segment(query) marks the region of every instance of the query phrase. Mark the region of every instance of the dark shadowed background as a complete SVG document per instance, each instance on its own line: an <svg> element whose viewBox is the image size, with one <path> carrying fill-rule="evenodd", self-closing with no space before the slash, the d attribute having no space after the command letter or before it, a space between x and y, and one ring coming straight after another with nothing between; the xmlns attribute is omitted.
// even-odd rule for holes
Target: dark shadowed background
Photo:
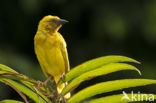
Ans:
<svg viewBox="0 0 156 103"><path fill-rule="evenodd" d="M125 71L114 73L94 79L90 81L83 83L80 88L77 88L75 92L93 83L110 80L126 78L147 78L156 79L156 0L128 0L124 1L118 0L55 0L1 0L0 3L0 63L7 65L12 68L19 72L38 80L46 80L40 68L35 55L34 52L33 38L36 32L38 23L41 18L47 15L56 15L60 17L69 21L69 23L64 25L60 30L61 33L64 37L67 43L67 45L71 68L83 62L94 58L103 56L108 55L122 55L130 57L135 59L141 62L141 65L135 65L142 71L142 76L139 76L136 72L130 71ZM0 100L5 99L21 99L17 93L13 90L4 84L0 83ZM128 91L132 90L136 92L156 93L156 89L154 89L156 85L151 85L153 86L148 86L139 88L125 89ZM112 93L122 93L121 91ZM110 95L110 93L104 95Z"/></svg>

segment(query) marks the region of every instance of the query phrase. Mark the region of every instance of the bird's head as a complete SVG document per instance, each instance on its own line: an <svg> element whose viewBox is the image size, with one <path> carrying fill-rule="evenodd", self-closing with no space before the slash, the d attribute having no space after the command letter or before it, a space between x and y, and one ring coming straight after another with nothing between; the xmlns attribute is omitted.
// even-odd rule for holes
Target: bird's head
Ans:
<svg viewBox="0 0 156 103"><path fill-rule="evenodd" d="M60 18L56 16L49 15L44 17L42 17L44 18L40 20L39 24L38 29L44 32L47 32L52 33L56 32L60 29L62 25L68 22L67 20L61 19Z"/></svg>

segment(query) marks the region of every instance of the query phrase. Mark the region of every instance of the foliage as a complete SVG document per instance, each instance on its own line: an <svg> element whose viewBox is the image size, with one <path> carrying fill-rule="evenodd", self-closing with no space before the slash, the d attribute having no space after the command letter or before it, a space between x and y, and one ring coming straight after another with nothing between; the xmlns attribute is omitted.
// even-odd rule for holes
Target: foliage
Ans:
<svg viewBox="0 0 156 103"><path fill-rule="evenodd" d="M56 87L57 86L52 80L50 85L40 81L35 80L17 72L12 69L11 68L4 65L0 64L0 81L8 85L14 89L23 99L26 103L29 103L28 97L32 100L37 103L78 103L96 95L113 91L121 90L121 89L139 86L142 86L152 84L156 84L156 80L146 79L128 79L116 80L99 83L96 84L86 88L73 95L68 99L64 98L66 94L71 92L83 82L99 76L110 74L110 73L125 70L132 70L136 71L140 74L142 73L135 67L129 64L125 63L126 62L131 62L140 64L139 63L139 62L133 59L123 56L105 56L103 57L97 58L86 62L77 66L67 73L59 82L59 84L63 83L64 82L68 82L68 83L60 94L57 92ZM132 102L130 101L121 101L121 97L124 95L119 94L115 94L117 95L108 96L95 99L92 99L87 102L92 103L123 103ZM12 100L2 100L4 101L0 101L2 103L23 103L23 102Z"/></svg>

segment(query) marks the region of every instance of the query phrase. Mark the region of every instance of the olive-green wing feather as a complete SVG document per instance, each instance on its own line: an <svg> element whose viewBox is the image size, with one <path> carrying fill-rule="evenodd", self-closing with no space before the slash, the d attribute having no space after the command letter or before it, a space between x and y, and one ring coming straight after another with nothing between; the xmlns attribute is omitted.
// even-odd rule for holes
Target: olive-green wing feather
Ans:
<svg viewBox="0 0 156 103"><path fill-rule="evenodd" d="M70 67L69 66L69 62L68 55L67 51L66 44L63 44L66 42L62 43L61 44L61 50L64 61L65 65L65 73L67 73L68 72Z"/></svg>

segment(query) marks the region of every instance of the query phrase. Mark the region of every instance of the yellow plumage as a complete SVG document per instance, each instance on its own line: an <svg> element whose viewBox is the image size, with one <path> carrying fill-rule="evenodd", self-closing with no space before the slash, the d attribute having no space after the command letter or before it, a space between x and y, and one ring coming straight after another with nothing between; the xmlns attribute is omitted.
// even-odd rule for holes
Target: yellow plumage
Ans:
<svg viewBox="0 0 156 103"><path fill-rule="evenodd" d="M67 51L66 47L66 43L64 39L58 31L61 27L63 23L68 22L56 16L54 16L48 15L50 16L45 16L39 23L37 32L34 38L35 52L41 67L44 73L47 77L52 76L57 84L61 77L62 76L69 71L69 64ZM63 90L64 85L60 85L59 87L58 85L58 91L61 92L62 88Z"/></svg>

